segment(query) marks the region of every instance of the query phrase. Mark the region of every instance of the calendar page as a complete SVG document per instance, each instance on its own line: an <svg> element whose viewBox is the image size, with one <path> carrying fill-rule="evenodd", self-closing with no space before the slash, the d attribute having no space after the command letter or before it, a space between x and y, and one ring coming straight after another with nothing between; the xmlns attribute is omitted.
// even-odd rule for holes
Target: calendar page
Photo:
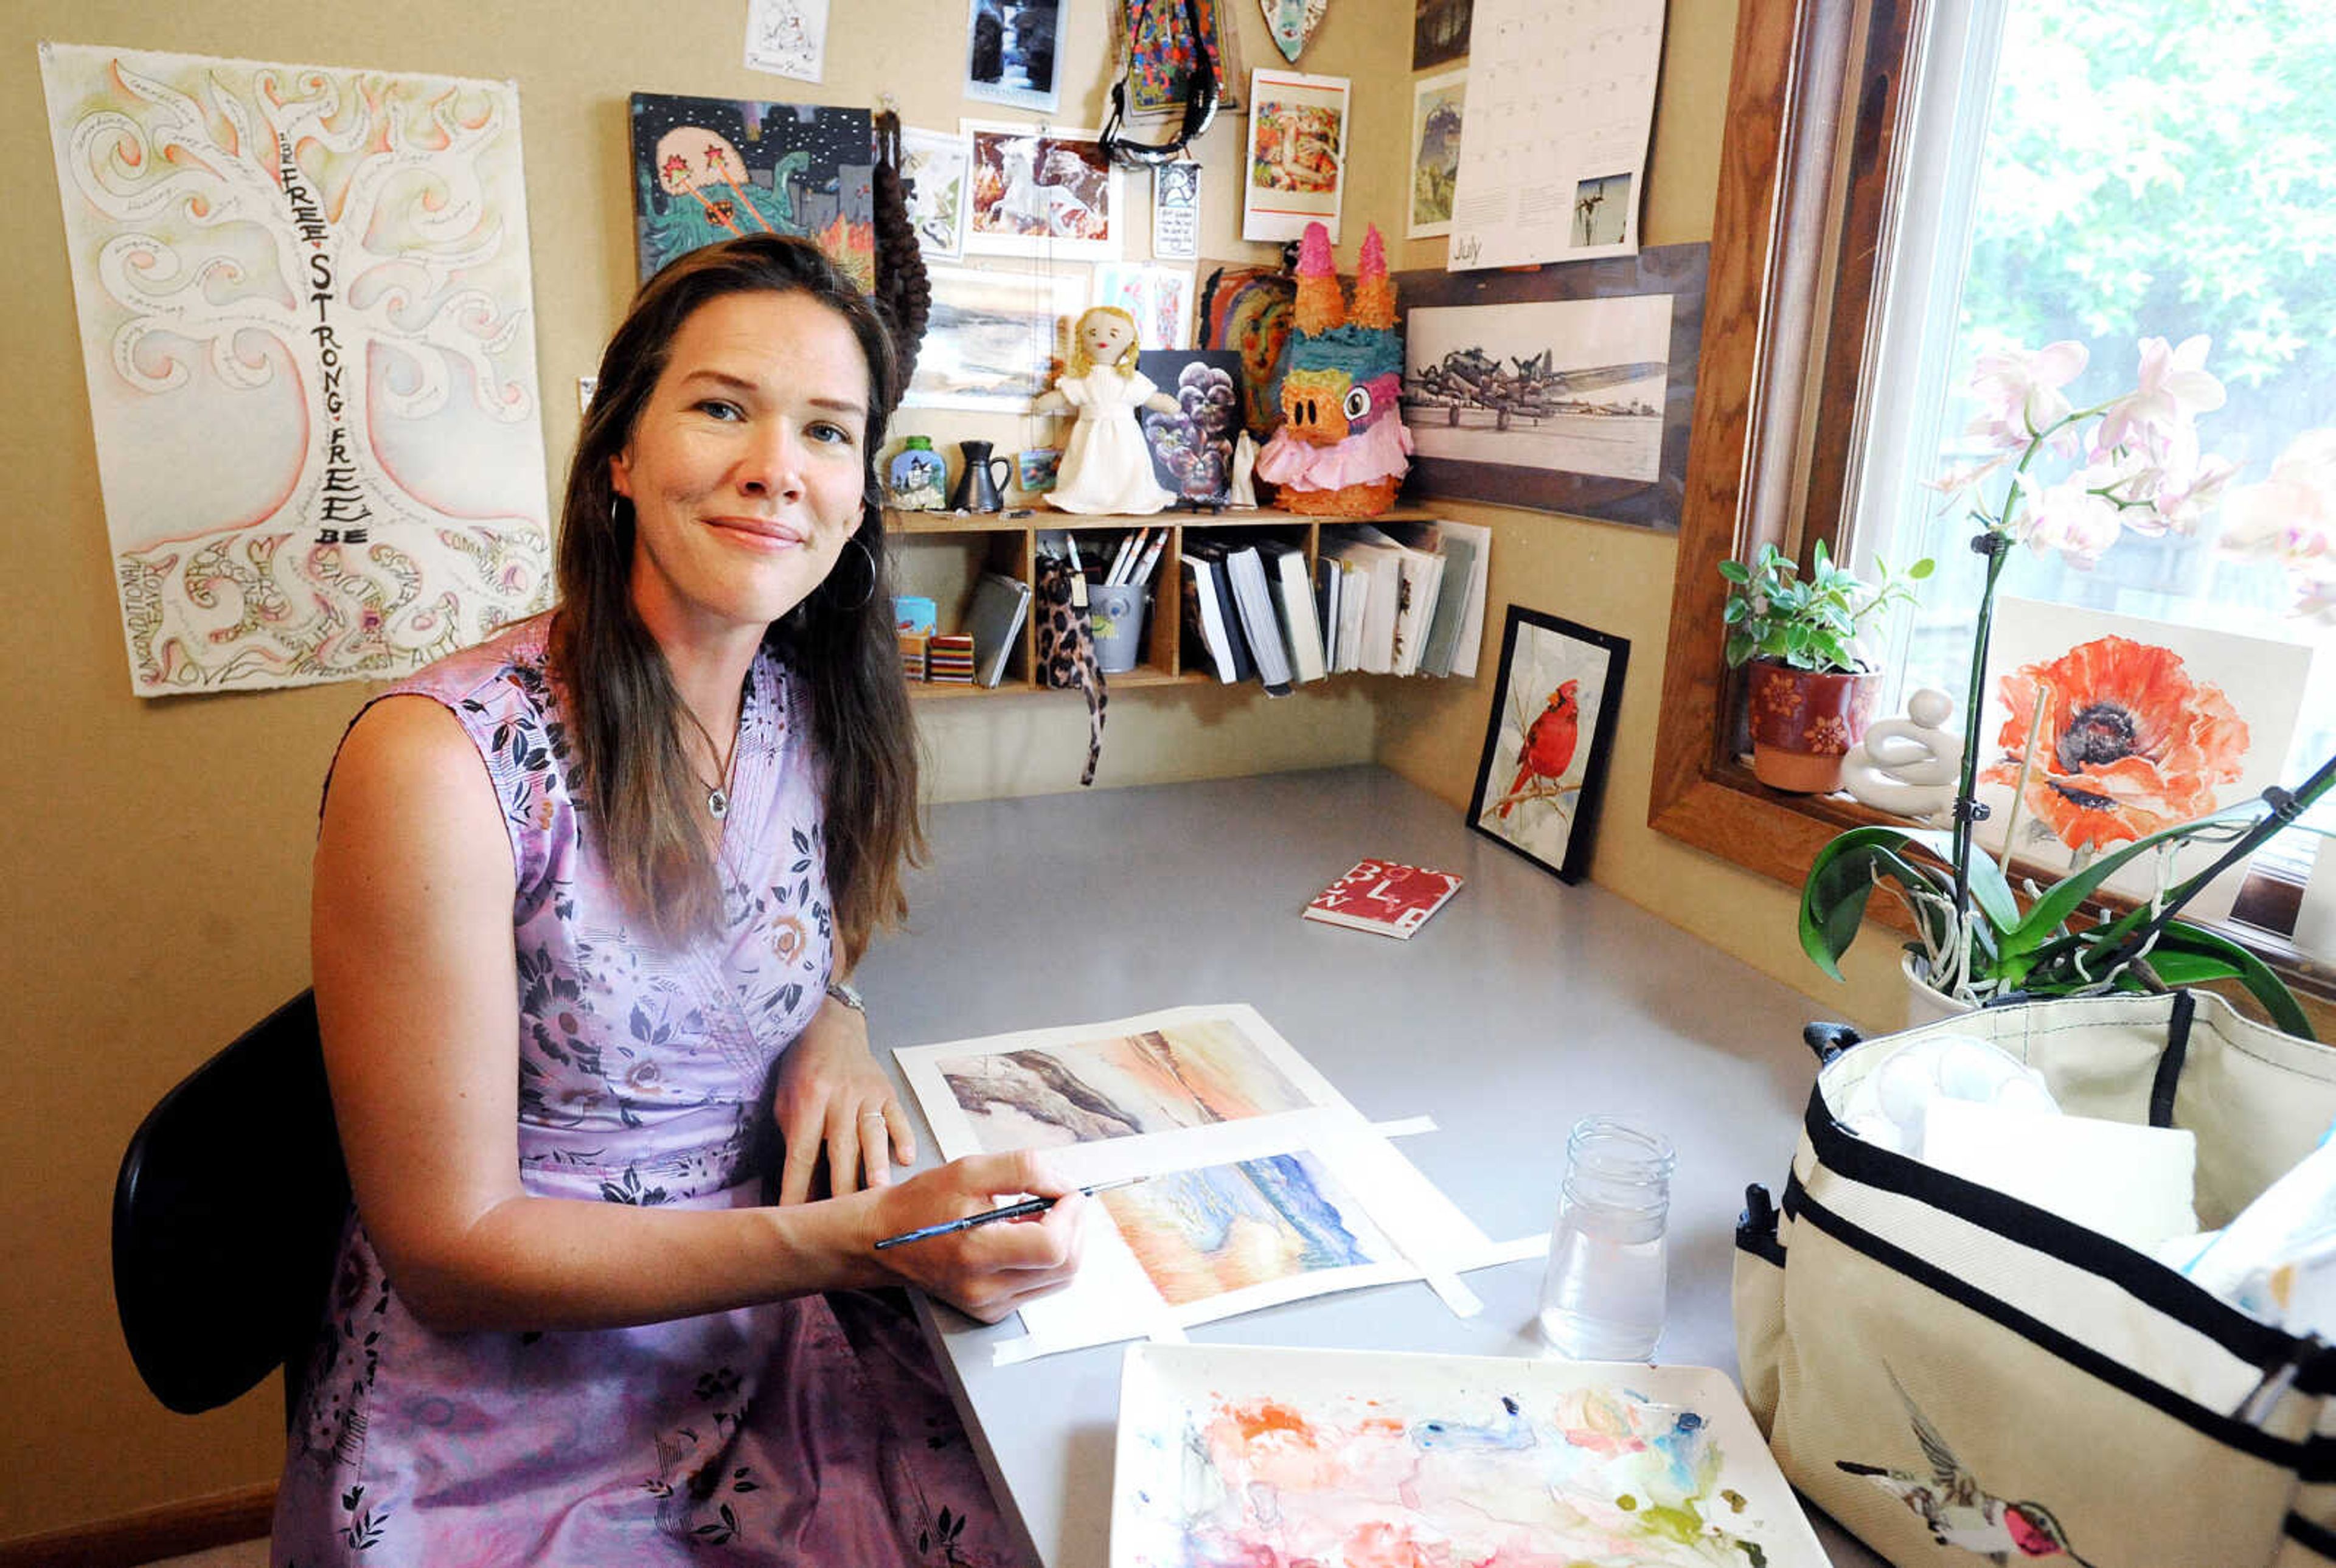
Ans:
<svg viewBox="0 0 2336 1568"><path fill-rule="evenodd" d="M1639 213L1664 29L1665 0L1476 0L1446 267L1455 271L1637 254Z"/></svg>

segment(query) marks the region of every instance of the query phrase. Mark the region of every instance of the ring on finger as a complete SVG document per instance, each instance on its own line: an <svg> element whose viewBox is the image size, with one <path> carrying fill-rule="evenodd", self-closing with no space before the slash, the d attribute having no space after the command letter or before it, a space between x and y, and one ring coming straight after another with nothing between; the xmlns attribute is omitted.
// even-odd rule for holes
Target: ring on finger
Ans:
<svg viewBox="0 0 2336 1568"><path fill-rule="evenodd" d="M887 1118L882 1111L869 1111L861 1114L859 1119L862 1122L874 1121L881 1122Z"/></svg>

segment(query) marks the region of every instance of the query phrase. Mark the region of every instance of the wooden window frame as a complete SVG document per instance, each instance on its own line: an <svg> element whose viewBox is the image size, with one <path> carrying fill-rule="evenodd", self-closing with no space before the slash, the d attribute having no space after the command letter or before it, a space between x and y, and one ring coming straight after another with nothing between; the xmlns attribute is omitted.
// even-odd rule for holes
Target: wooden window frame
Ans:
<svg viewBox="0 0 2336 1568"><path fill-rule="evenodd" d="M1748 0L1738 8L1705 313L1648 818L1656 831L1797 889L1820 847L1848 825L1901 821L1845 798L1786 795L1759 784L1735 755L1736 683L1725 669L1722 560L1750 560L1765 541L1802 557L1816 539L1845 560L1845 501L1872 361L1899 163L1932 0ZM2245 940L2298 991L2336 998L2329 969L2304 959L2276 932L2248 930ZM2241 914L2273 924L2294 894L2255 880L2241 901ZM1896 909L1875 908L1874 917L1909 930Z"/></svg>

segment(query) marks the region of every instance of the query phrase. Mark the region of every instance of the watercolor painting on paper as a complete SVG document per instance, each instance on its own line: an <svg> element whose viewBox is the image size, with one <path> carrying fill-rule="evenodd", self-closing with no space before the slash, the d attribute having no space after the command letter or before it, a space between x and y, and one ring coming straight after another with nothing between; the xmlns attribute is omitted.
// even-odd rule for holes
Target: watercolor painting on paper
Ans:
<svg viewBox="0 0 2336 1568"><path fill-rule="evenodd" d="M1400 1256L1360 1206L1310 1153L1299 1152L1148 1178L1099 1197L1147 1278L1169 1305L1182 1307L1263 1284L1325 1271L1397 1261Z"/></svg>
<svg viewBox="0 0 2336 1568"><path fill-rule="evenodd" d="M1147 1344L1129 1350L1123 1372L1110 1561L1114 1568L1177 1568L1194 1563L1594 1563L1605 1568L1818 1568L1826 1559L1731 1383L1715 1369L1228 1346Z"/></svg>
<svg viewBox="0 0 2336 1568"><path fill-rule="evenodd" d="M1999 853L2009 833L2014 853L2039 862L2056 876L2151 833L2253 797L2282 779L2313 657L2308 645L2006 597L1997 604L1990 659L1989 704L1980 733L1980 797L1990 809L1976 837L1981 846ZM2218 878L2187 909L2192 918L2218 919L2228 913L2246 872L2242 865ZM2159 857L2146 856L2108 880L2110 889L2140 899L2156 891ZM2198 842L2173 853L2166 873L2175 881L2210 866L2227 845Z"/></svg>
<svg viewBox="0 0 2336 1568"><path fill-rule="evenodd" d="M951 1096L974 1128L978 1148L985 1152L1064 1145L1221 1123L1306 1108L1315 1103L1230 1018L1204 1018L1065 1044L940 1058L937 1066Z"/></svg>
<svg viewBox="0 0 2336 1568"><path fill-rule="evenodd" d="M153 696L398 678L547 604L551 570L518 91L513 83L378 70L43 44L39 53L114 583L134 694Z"/></svg>

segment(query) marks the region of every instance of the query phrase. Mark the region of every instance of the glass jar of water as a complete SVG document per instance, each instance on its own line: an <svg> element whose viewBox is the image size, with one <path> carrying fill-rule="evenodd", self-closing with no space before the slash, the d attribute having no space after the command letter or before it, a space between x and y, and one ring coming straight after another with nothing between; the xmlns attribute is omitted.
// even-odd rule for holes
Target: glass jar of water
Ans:
<svg viewBox="0 0 2336 1568"><path fill-rule="evenodd" d="M1651 1357L1662 1332L1666 1311L1666 1239L1669 1182L1676 1160L1671 1144L1660 1135L1612 1116L1589 1116L1576 1123L1569 1137L1567 1164L1541 1296L1539 1328L1545 1341L1568 1358L1587 1360L1641 1360Z"/></svg>

